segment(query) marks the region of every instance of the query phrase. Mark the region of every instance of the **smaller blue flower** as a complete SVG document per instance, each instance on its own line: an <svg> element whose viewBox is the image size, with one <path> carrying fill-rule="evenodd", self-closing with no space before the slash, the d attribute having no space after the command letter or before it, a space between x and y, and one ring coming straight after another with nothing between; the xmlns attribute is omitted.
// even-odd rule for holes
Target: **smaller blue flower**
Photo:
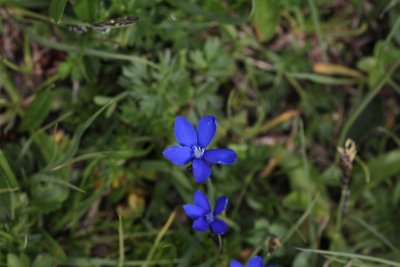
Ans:
<svg viewBox="0 0 400 267"><path fill-rule="evenodd" d="M190 122L181 116L177 116L175 122L174 129L174 133L179 145L166 148L163 152L163 155L174 164L182 166L192 161L192 169L195 180L199 183L204 183L211 175L211 168L210 164L233 164L236 160L237 156L234 150L228 149L212 149L206 150L206 148L212 140L216 132L217 122L215 116L205 116L200 119L196 131Z"/></svg>
<svg viewBox="0 0 400 267"><path fill-rule="evenodd" d="M249 260L247 267L263 267L263 261L262 257L258 256L256 256ZM230 263L229 267L243 267L243 265L239 262L235 260L232 260ZM269 265L266 267L277 267L279 266L273 265Z"/></svg>
<svg viewBox="0 0 400 267"><path fill-rule="evenodd" d="M201 191L196 191L193 196L194 204L187 204L183 206L184 210L188 217L194 220L192 228L200 232L203 232L210 228L214 234L224 234L227 229L227 224L223 221L216 217L223 212L226 208L228 202L228 198L224 196L218 197L214 210L212 212L210 204L205 194Z"/></svg>

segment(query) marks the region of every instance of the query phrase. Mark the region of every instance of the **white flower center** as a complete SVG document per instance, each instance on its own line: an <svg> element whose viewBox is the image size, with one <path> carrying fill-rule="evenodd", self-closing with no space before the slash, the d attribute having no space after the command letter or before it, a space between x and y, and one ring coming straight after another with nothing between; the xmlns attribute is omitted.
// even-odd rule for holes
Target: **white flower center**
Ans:
<svg viewBox="0 0 400 267"><path fill-rule="evenodd" d="M194 154L195 158L202 158L203 155L205 151L205 149L201 147L197 146L193 146L193 149L192 147Z"/></svg>
<svg viewBox="0 0 400 267"><path fill-rule="evenodd" d="M205 218L208 223L210 223L214 221L215 219L215 217L212 212L208 212L210 213L205 214Z"/></svg>

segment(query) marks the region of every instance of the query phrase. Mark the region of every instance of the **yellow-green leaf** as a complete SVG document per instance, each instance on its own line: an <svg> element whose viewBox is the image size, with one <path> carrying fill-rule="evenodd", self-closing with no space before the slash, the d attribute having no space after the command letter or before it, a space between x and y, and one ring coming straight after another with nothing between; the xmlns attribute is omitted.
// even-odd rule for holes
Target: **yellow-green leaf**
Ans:
<svg viewBox="0 0 400 267"><path fill-rule="evenodd" d="M254 8L253 6L254 13L253 22L256 29L258 39L261 41L267 41L272 38L275 34L275 30L280 20L280 11L281 7L280 4L280 0L254 0Z"/></svg>

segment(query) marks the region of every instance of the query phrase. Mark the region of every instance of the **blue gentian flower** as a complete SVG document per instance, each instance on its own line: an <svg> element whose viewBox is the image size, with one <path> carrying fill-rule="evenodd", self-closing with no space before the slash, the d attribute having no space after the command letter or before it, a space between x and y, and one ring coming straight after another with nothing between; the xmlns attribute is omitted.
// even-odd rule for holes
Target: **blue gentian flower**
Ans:
<svg viewBox="0 0 400 267"><path fill-rule="evenodd" d="M205 116L200 119L196 131L190 122L181 116L177 116L175 121L174 132L176 139L180 145L167 148L163 152L164 157L170 160L173 164L182 166L192 161L192 169L195 180L199 183L204 183L211 174L211 168L210 164L231 164L235 162L237 158L235 151L228 149L212 149L206 150L206 148L214 137L217 126L217 122L215 116Z"/></svg>
<svg viewBox="0 0 400 267"><path fill-rule="evenodd" d="M223 221L216 217L223 212L226 208L228 202L228 198L224 196L218 197L214 210L212 212L210 204L205 194L201 191L196 191L193 196L194 204L187 204L183 206L184 210L188 217L192 218L194 220L192 228L198 231L203 232L210 228L213 233L218 234L224 234L227 229L227 224Z"/></svg>
<svg viewBox="0 0 400 267"><path fill-rule="evenodd" d="M263 261L262 257L258 256L256 256L249 260L247 267L263 267ZM243 267L243 265L239 262L235 260L232 260L230 263L229 267ZM275 265L269 265L266 267L278 267Z"/></svg>

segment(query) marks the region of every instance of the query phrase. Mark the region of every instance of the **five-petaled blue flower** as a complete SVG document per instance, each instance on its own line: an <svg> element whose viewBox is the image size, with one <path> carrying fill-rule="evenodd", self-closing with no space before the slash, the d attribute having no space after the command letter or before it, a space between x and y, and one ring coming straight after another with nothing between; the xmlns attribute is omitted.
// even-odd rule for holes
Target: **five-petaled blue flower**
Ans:
<svg viewBox="0 0 400 267"><path fill-rule="evenodd" d="M213 233L218 234L224 234L227 229L227 224L223 221L216 217L223 212L226 208L228 202L228 198L224 196L219 196L215 205L214 211L211 210L210 204L205 194L201 191L196 191L193 196L194 204L187 204L183 206L185 212L188 216L194 220L192 228L198 231L203 232L210 228Z"/></svg>
<svg viewBox="0 0 400 267"><path fill-rule="evenodd" d="M256 256L249 260L247 267L263 267L263 260L260 256ZM243 265L239 262L235 260L232 260L230 263L229 267L243 267ZM273 265L269 265L266 267L276 267L278 266Z"/></svg>
<svg viewBox="0 0 400 267"><path fill-rule="evenodd" d="M210 163L221 164L231 164L235 162L237 157L235 151L228 149L214 149L206 150L206 148L214 137L216 130L217 122L214 116L205 116L198 121L197 132L191 123L181 116L177 116L175 121L174 132L176 139L181 146L173 146L168 148L163 151L163 155L173 163L177 165L184 165L191 161L192 161L192 169L195 180L199 183L204 183L211 174L211 168Z"/></svg>

